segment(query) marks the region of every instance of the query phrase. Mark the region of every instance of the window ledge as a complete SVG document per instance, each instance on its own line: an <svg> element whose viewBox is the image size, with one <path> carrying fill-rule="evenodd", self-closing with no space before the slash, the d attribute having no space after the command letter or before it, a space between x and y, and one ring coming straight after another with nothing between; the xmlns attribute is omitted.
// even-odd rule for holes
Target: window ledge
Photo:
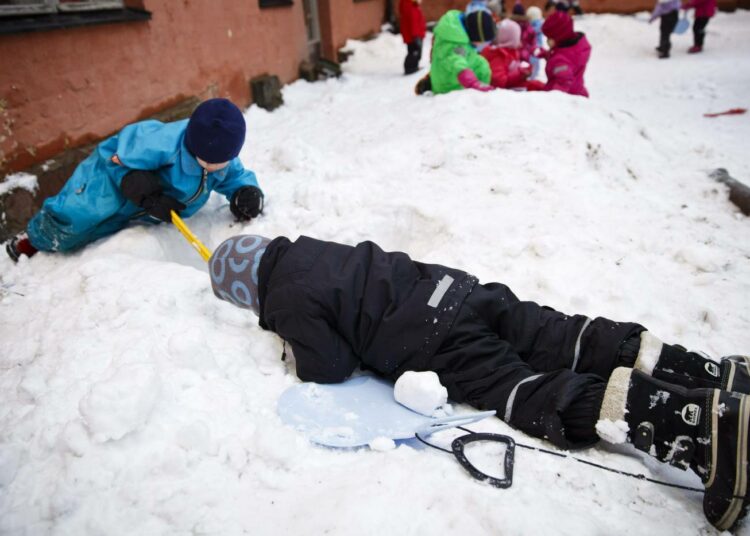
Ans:
<svg viewBox="0 0 750 536"><path fill-rule="evenodd" d="M103 24L126 22L139 22L151 20L151 12L133 8L125 8L116 10L107 10L72 13L60 13L43 15L8 17L0 18L0 35L28 32L45 31Z"/></svg>

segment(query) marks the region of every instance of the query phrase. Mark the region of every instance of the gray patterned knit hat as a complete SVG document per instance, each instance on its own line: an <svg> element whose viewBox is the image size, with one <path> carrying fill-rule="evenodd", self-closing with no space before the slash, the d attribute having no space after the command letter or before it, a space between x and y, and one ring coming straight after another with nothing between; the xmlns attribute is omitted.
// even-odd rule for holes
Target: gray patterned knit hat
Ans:
<svg viewBox="0 0 750 536"><path fill-rule="evenodd" d="M214 252L209 261L209 270L213 289L216 296L239 307L252 310L259 315L258 282L258 270L261 258L270 242L268 238L255 235L238 235L224 241Z"/></svg>

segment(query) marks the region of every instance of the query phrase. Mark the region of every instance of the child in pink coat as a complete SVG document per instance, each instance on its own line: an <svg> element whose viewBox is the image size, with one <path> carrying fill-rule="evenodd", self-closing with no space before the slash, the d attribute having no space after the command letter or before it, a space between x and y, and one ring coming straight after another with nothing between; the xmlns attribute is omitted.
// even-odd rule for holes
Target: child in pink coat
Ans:
<svg viewBox="0 0 750 536"><path fill-rule="evenodd" d="M547 55L546 73L548 81L543 90L548 91L557 90L574 95L589 97L584 81L584 74L591 52L591 47L583 33L574 31L573 20L566 12L556 11L548 17L542 27L542 32L547 36L550 49Z"/></svg>
<svg viewBox="0 0 750 536"><path fill-rule="evenodd" d="M710 19L715 15L717 6L717 0L689 0L683 3L683 9L695 8L695 20L693 25L694 45L687 51L692 54L702 52L705 36L705 29Z"/></svg>

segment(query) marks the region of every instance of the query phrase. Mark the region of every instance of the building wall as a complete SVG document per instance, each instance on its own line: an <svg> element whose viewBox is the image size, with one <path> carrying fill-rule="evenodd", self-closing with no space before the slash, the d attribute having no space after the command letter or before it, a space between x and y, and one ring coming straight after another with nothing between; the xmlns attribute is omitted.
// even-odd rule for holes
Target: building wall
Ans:
<svg viewBox="0 0 750 536"><path fill-rule="evenodd" d="M337 52L349 38L361 38L379 32L384 20L386 9L386 0L320 0L320 21L323 38L323 57L335 61L337 60Z"/></svg>
<svg viewBox="0 0 750 536"><path fill-rule="evenodd" d="M278 75L283 84L297 79L300 62L308 55L302 0L294 0L294 5L260 9L257 0L144 0L143 7L152 13L151 21L112 24L0 36L0 174L25 168L70 148L101 139L119 130L123 125L143 118L192 96L203 98L218 96L226 97L243 106L250 102L249 78L265 73ZM361 37L379 29L383 19L385 0L319 0L329 8L328 35L323 44L329 51L328 59L336 59L335 51L350 37Z"/></svg>

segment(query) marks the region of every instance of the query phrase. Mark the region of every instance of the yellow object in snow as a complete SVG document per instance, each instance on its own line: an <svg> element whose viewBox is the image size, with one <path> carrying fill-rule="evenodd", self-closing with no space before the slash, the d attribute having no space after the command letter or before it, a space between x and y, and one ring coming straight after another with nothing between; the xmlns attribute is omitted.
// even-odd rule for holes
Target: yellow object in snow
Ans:
<svg viewBox="0 0 750 536"><path fill-rule="evenodd" d="M192 232L174 210L171 211L172 222L191 245L196 249L206 263L210 259L211 253L208 249Z"/></svg>

